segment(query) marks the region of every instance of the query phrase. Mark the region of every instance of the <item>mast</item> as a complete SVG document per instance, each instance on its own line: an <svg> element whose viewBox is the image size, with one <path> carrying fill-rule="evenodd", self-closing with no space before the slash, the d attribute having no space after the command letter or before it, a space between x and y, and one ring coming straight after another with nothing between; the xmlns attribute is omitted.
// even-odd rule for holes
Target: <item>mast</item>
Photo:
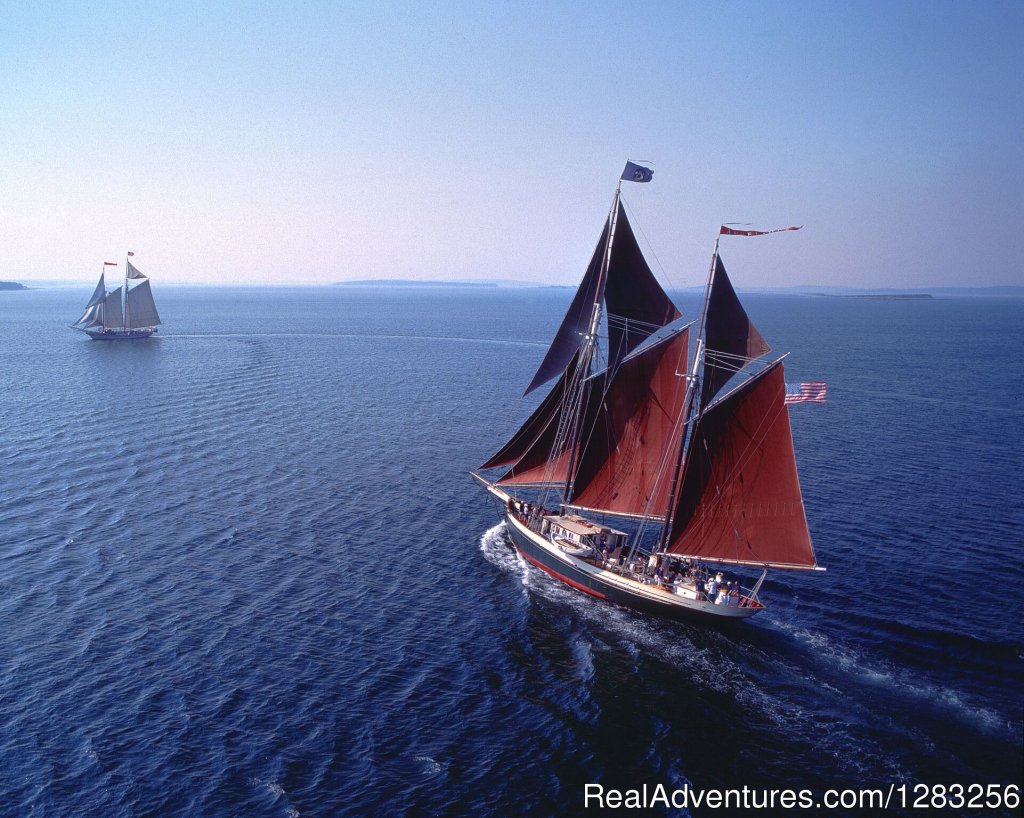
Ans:
<svg viewBox="0 0 1024 818"><path fill-rule="evenodd" d="M707 310L717 262L720 238L720 233L716 240L707 278L704 300L701 311L696 344L691 372L688 378L687 390L682 417L686 419L680 437L679 447L670 487L667 506L658 546L658 551L664 551L672 524L672 518L678 492L681 473L686 457L689 439L694 425L691 421L691 415L694 399L698 394L698 383L703 367L703 362L706 350L704 333ZM703 407L698 406L697 415Z"/></svg>
<svg viewBox="0 0 1024 818"><path fill-rule="evenodd" d="M585 342L575 377L581 378L578 393L572 396L573 425L570 429L571 441L570 455L567 465L566 481L562 493L562 504L567 504L571 496L582 434L582 410L585 404L584 396L591 387L589 379L593 354L597 345L598 333L602 316L603 288L610 262L610 256L617 218L621 189L621 178L617 183L609 220L611 220L595 291L600 296L595 299Z"/></svg>
<svg viewBox="0 0 1024 818"><path fill-rule="evenodd" d="M128 296L129 266L128 261L128 256L126 256L124 294L124 304L123 309L124 323L126 331L130 327Z"/></svg>
<svg viewBox="0 0 1024 818"><path fill-rule="evenodd" d="M105 285L104 286L104 299L101 300L100 313L100 322L103 329L106 329L106 311L105 298L106 294ZM101 268L101 281L104 280L105 274L105 263Z"/></svg>

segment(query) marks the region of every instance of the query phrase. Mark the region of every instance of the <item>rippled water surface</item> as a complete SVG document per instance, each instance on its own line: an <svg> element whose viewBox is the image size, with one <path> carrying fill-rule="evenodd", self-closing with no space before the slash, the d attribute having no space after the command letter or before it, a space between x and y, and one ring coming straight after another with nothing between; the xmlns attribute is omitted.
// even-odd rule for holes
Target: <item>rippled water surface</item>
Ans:
<svg viewBox="0 0 1024 818"><path fill-rule="evenodd" d="M52 816L574 815L582 812L583 786L804 787L1016 782L1021 772L1024 675L1022 441L1024 302L992 299L876 300L753 296L749 312L776 349L791 351L789 379L829 381L830 403L793 407L793 424L808 516L824 574L772 574L764 594L770 609L744 626L723 631L664 622L585 598L521 562L509 548L492 502L468 476L532 408L520 397L571 295L570 291L442 288L178 289L157 285L155 294L166 325L158 338L134 343L97 343L67 329L92 289L0 293L0 814Z"/></svg>

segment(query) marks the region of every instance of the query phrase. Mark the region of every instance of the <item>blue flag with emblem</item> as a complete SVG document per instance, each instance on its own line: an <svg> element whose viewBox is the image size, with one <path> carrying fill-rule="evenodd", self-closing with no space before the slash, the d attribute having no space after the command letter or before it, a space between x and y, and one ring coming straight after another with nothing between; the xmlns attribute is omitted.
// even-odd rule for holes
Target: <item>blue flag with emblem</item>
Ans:
<svg viewBox="0 0 1024 818"><path fill-rule="evenodd" d="M627 161L623 172L620 178L620 180L642 183L646 183L651 181L653 177L653 171L646 167Z"/></svg>

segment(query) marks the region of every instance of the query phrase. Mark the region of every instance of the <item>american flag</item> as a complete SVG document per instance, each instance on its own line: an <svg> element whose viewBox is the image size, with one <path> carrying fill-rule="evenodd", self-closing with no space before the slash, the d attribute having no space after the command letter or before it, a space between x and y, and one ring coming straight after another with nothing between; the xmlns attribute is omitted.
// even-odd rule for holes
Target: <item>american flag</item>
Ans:
<svg viewBox="0 0 1024 818"><path fill-rule="evenodd" d="M827 385L826 382L808 382L804 383L787 383L784 401L785 405L802 402L813 402L822 403L826 402Z"/></svg>

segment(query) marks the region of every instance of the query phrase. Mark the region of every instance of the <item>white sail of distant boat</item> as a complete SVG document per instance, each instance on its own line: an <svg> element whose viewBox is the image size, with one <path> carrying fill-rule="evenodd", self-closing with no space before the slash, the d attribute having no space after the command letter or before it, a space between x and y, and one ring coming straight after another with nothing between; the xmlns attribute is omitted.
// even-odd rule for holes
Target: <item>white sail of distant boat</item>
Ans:
<svg viewBox="0 0 1024 818"><path fill-rule="evenodd" d="M71 327L80 330L97 340L127 340L148 338L158 331L157 326L162 323L153 298L150 280L126 258L125 267L125 282L110 293L106 293L105 270L101 272L101 276L81 318ZM129 282L134 280L142 282L131 287ZM117 265L112 262L104 262L104 267Z"/></svg>

